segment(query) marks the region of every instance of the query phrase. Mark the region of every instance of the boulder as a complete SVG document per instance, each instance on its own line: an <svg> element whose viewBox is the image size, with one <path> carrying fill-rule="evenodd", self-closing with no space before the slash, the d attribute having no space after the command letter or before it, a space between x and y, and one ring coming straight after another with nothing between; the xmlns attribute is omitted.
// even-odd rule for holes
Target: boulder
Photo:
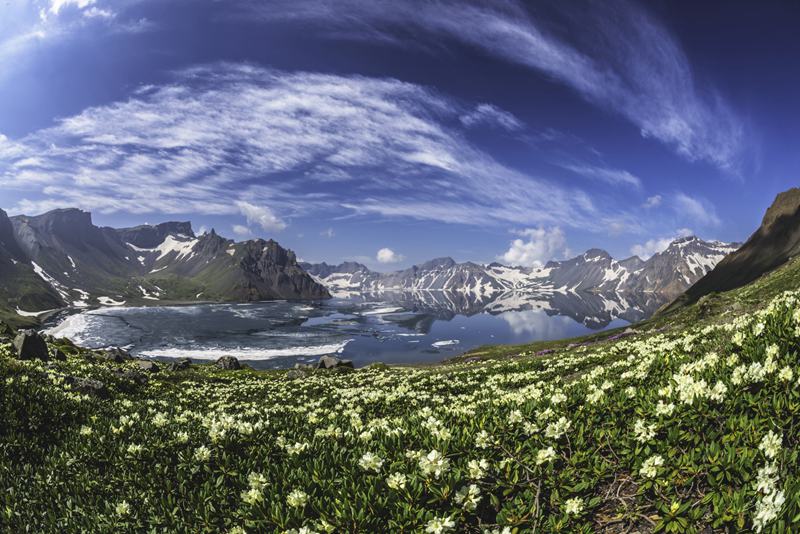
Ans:
<svg viewBox="0 0 800 534"><path fill-rule="evenodd" d="M147 376L139 372L133 371L125 371L122 369L115 369L114 372L120 379L128 380L140 385L144 385L147 384L148 380Z"/></svg>
<svg viewBox="0 0 800 534"><path fill-rule="evenodd" d="M13 341L13 345L16 351L18 360L28 360L37 359L47 361L50 359L46 342L38 333L33 330L20 330Z"/></svg>
<svg viewBox="0 0 800 534"><path fill-rule="evenodd" d="M74 389L80 392L95 395L101 397L107 396L108 392L106 385L102 382L97 380L72 376L67 376L64 381Z"/></svg>
<svg viewBox="0 0 800 534"><path fill-rule="evenodd" d="M58 361L66 361L67 357L65 353L60 349L56 348L53 352L53 359L57 360Z"/></svg>
<svg viewBox="0 0 800 534"><path fill-rule="evenodd" d="M219 368L225 370L238 370L242 368L237 358L230 356L223 356L216 361L215 365Z"/></svg>
<svg viewBox="0 0 800 534"><path fill-rule="evenodd" d="M146 372L155 373L159 371L159 367L157 363L153 361L147 360L140 360L137 362L140 369Z"/></svg>
<svg viewBox="0 0 800 534"><path fill-rule="evenodd" d="M188 369L191 365L192 361L188 358L180 358L168 364L168 370L173 371L179 371Z"/></svg>
<svg viewBox="0 0 800 534"><path fill-rule="evenodd" d="M102 357L116 363L122 363L133 359L133 356L126 350L119 347L109 347L97 353Z"/></svg>
<svg viewBox="0 0 800 534"><path fill-rule="evenodd" d="M354 368L353 364L351 360L343 360L336 357L330 356L322 356L319 361L317 365L317 369L330 369L346 367L347 368Z"/></svg>

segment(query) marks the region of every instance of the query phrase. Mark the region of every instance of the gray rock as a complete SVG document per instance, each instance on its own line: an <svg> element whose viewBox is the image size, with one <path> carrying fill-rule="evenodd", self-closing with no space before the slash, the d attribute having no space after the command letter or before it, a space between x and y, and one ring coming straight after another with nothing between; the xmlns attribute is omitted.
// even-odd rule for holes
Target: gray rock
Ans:
<svg viewBox="0 0 800 534"><path fill-rule="evenodd" d="M65 383L69 384L74 389L82 393L85 393L103 397L107 396L108 392L106 385L102 382L97 380L72 376L67 376L65 379Z"/></svg>
<svg viewBox="0 0 800 534"><path fill-rule="evenodd" d="M138 360L138 365L141 370L151 373L155 373L159 371L159 367L157 363L153 361L147 360Z"/></svg>
<svg viewBox="0 0 800 534"><path fill-rule="evenodd" d="M242 368L237 358L230 356L223 356L217 360L215 364L218 368L226 370L238 370Z"/></svg>
<svg viewBox="0 0 800 534"><path fill-rule="evenodd" d="M38 333L33 330L20 330L12 342L16 350L18 359L23 360L40 359L38 360L47 361L50 359L46 342Z"/></svg>
<svg viewBox="0 0 800 534"><path fill-rule="evenodd" d="M139 372L133 371L125 371L121 369L115 369L114 371L116 375L123 379L128 380L140 385L144 385L147 384L148 380L147 376Z"/></svg>
<svg viewBox="0 0 800 534"><path fill-rule="evenodd" d="M181 358L172 362L167 365L168 370L173 371L180 371L188 369L191 365L192 361L188 358Z"/></svg>
<svg viewBox="0 0 800 534"><path fill-rule="evenodd" d="M133 359L132 355L126 350L118 347L109 347L100 352L99 351L99 355L104 358L117 363L122 363Z"/></svg>
<svg viewBox="0 0 800 534"><path fill-rule="evenodd" d="M330 356L322 356L319 361L317 365L317 369L331 369L345 367L349 368L353 368L353 364L351 360L343 360L336 357Z"/></svg>
<svg viewBox="0 0 800 534"><path fill-rule="evenodd" d="M53 359L54 359L58 361L66 361L67 357L65 353L60 349L54 349L53 354Z"/></svg>

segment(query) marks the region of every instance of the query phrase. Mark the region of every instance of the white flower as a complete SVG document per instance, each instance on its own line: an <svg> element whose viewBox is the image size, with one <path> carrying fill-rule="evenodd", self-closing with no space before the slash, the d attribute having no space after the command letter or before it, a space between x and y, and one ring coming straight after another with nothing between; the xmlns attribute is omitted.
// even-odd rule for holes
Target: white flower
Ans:
<svg viewBox="0 0 800 534"><path fill-rule="evenodd" d="M463 508L470 513L476 509L480 501L480 490L478 486L472 483L471 485L463 487L456 493L455 498L456 505L457 504L463 505Z"/></svg>
<svg viewBox="0 0 800 534"><path fill-rule="evenodd" d="M84 436L88 436L92 434L93 432L92 428L88 426L83 425L80 430L80 435Z"/></svg>
<svg viewBox="0 0 800 534"><path fill-rule="evenodd" d="M570 499L565 502L564 510L567 515L578 515L582 512L584 508L584 504L583 500L579 497L575 497Z"/></svg>
<svg viewBox="0 0 800 534"><path fill-rule="evenodd" d="M200 446L195 450L194 457L196 461L201 462L207 462L211 456L211 452L209 448L205 446Z"/></svg>
<svg viewBox="0 0 800 534"><path fill-rule="evenodd" d="M298 489L294 489L287 497L287 503L290 507L301 508L305 506L308 500L308 495L303 491Z"/></svg>
<svg viewBox="0 0 800 534"><path fill-rule="evenodd" d="M513 425L519 423L523 420L523 416L521 411L519 410L512 410L508 417L508 422Z"/></svg>
<svg viewBox="0 0 800 534"><path fill-rule="evenodd" d="M659 401L655 409L656 415L661 416L669 416L674 412L675 406L673 403L665 404L663 400L659 400Z"/></svg>
<svg viewBox="0 0 800 534"><path fill-rule="evenodd" d="M130 456L136 456L140 455L143 451L143 446L139 444L130 444L127 448L127 454Z"/></svg>
<svg viewBox="0 0 800 534"><path fill-rule="evenodd" d="M407 481L407 475L400 473L394 473L387 478L387 486L392 489L399 490L405 488Z"/></svg>
<svg viewBox="0 0 800 534"><path fill-rule="evenodd" d="M268 480L263 474L255 472L251 472L248 476L248 482L251 489L256 489L260 491L268 484Z"/></svg>
<svg viewBox="0 0 800 534"><path fill-rule="evenodd" d="M539 465L552 461L556 456L555 451L552 446L547 448L537 451L536 464Z"/></svg>
<svg viewBox="0 0 800 534"><path fill-rule="evenodd" d="M488 448L491 444L492 440L491 437L485 430L481 430L477 435L475 441L476 447L483 449Z"/></svg>
<svg viewBox="0 0 800 534"><path fill-rule="evenodd" d="M115 510L116 515L123 517L129 515L130 511L130 507L129 503L125 500L123 500L116 505Z"/></svg>
<svg viewBox="0 0 800 534"><path fill-rule="evenodd" d="M168 417L164 412L159 412L154 416L153 421L154 426L161 428L166 425L169 421Z"/></svg>
<svg viewBox="0 0 800 534"><path fill-rule="evenodd" d="M778 375L780 380L786 382L791 381L793 378L794 374L792 369L788 365L780 370L779 375Z"/></svg>
<svg viewBox="0 0 800 534"><path fill-rule="evenodd" d="M634 434L637 441L641 443L645 443L651 440L655 436L656 432L656 424L646 424L645 420L640 419L635 422L634 428Z"/></svg>
<svg viewBox="0 0 800 534"><path fill-rule="evenodd" d="M755 515L753 521L755 531L760 532L769 523L773 521L778 517L785 500L785 496L783 491L776 491L763 496L759 500L756 505Z"/></svg>
<svg viewBox="0 0 800 534"><path fill-rule="evenodd" d="M438 478L449 469L449 460L436 450L433 450L419 460L419 466L422 472L427 476L433 475Z"/></svg>
<svg viewBox="0 0 800 534"><path fill-rule="evenodd" d="M548 425L545 430L545 435L549 438L558 439L562 436L569 430L571 426L571 422L566 417L562 416L556 421Z"/></svg>
<svg viewBox="0 0 800 534"><path fill-rule="evenodd" d="M383 466L384 461L383 459L371 452L368 452L363 455L359 461L359 466L366 471L371 471L376 472L380 471L382 464Z"/></svg>
<svg viewBox="0 0 800 534"><path fill-rule="evenodd" d="M769 463L759 469L756 481L756 490L763 494L768 494L773 492L778 481L777 472L777 466L773 463Z"/></svg>
<svg viewBox="0 0 800 534"><path fill-rule="evenodd" d="M425 532L429 534L442 534L453 531L456 525L452 518L446 517L435 518L426 523Z"/></svg>
<svg viewBox="0 0 800 534"><path fill-rule="evenodd" d="M479 460L472 460L468 462L469 478L476 480L484 478L486 476L486 472L489 468L489 462L484 459Z"/></svg>
<svg viewBox="0 0 800 534"><path fill-rule="evenodd" d="M664 462L663 458L659 455L655 455L646 459L643 463L641 468L639 472L642 477L649 478L653 478L657 475L658 467L663 466Z"/></svg>
<svg viewBox="0 0 800 534"><path fill-rule="evenodd" d="M779 351L779 347L774 344L772 344L767 347L765 351L766 357L768 359L773 359L778 355Z"/></svg>
<svg viewBox="0 0 800 534"><path fill-rule="evenodd" d="M760 443L759 448L765 455L768 458L772 459L780 452L782 443L782 435L777 435L774 431L770 430L762 439Z"/></svg>
<svg viewBox="0 0 800 534"><path fill-rule="evenodd" d="M259 489L251 488L242 492L241 497L244 502L251 506L257 504L263 500L263 494Z"/></svg>

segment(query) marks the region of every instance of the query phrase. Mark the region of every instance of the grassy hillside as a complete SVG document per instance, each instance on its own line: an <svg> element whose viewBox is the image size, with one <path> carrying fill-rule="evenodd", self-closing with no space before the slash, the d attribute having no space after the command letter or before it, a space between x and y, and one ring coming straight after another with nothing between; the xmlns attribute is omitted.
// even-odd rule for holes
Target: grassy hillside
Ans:
<svg viewBox="0 0 800 534"><path fill-rule="evenodd" d="M780 532L800 529L800 477L795 467L800 451L800 361L800 293L783 290L800 287L800 265L794 262L747 287L701 300L696 305L637 326L633 335L619 339L594 339L580 347L562 343L483 352L483 356L515 356L421 369L376 367L348 372L316 372L292 380L286 372L219 371L208 366L153 374L143 386L118 371L136 371L138 363L114 364L66 346L69 361L47 364L12 360L8 345L0 345L0 488L0 530L42 532L86 531L123 532L619 532L632 531L696 532L714 530ZM529 355L533 349L554 351L540 356Z"/></svg>

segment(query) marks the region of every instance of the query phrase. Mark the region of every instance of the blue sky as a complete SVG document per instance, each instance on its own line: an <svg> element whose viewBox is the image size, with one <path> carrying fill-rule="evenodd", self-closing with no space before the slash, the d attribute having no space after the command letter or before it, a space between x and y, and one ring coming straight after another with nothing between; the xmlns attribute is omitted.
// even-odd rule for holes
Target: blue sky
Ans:
<svg viewBox="0 0 800 534"><path fill-rule="evenodd" d="M397 269L438 256L532 265L599 246L620 257L651 254L674 237L692 233L708 239L745 240L777 193L796 184L800 164L799 39L800 4L793 2L583 2L323 0L185 0L5 0L0 13L0 206L13 214L35 214L67 205L93 211L95 223L116 226L184 219L232 238L272 237L308 261L358 260L380 270Z"/></svg>

